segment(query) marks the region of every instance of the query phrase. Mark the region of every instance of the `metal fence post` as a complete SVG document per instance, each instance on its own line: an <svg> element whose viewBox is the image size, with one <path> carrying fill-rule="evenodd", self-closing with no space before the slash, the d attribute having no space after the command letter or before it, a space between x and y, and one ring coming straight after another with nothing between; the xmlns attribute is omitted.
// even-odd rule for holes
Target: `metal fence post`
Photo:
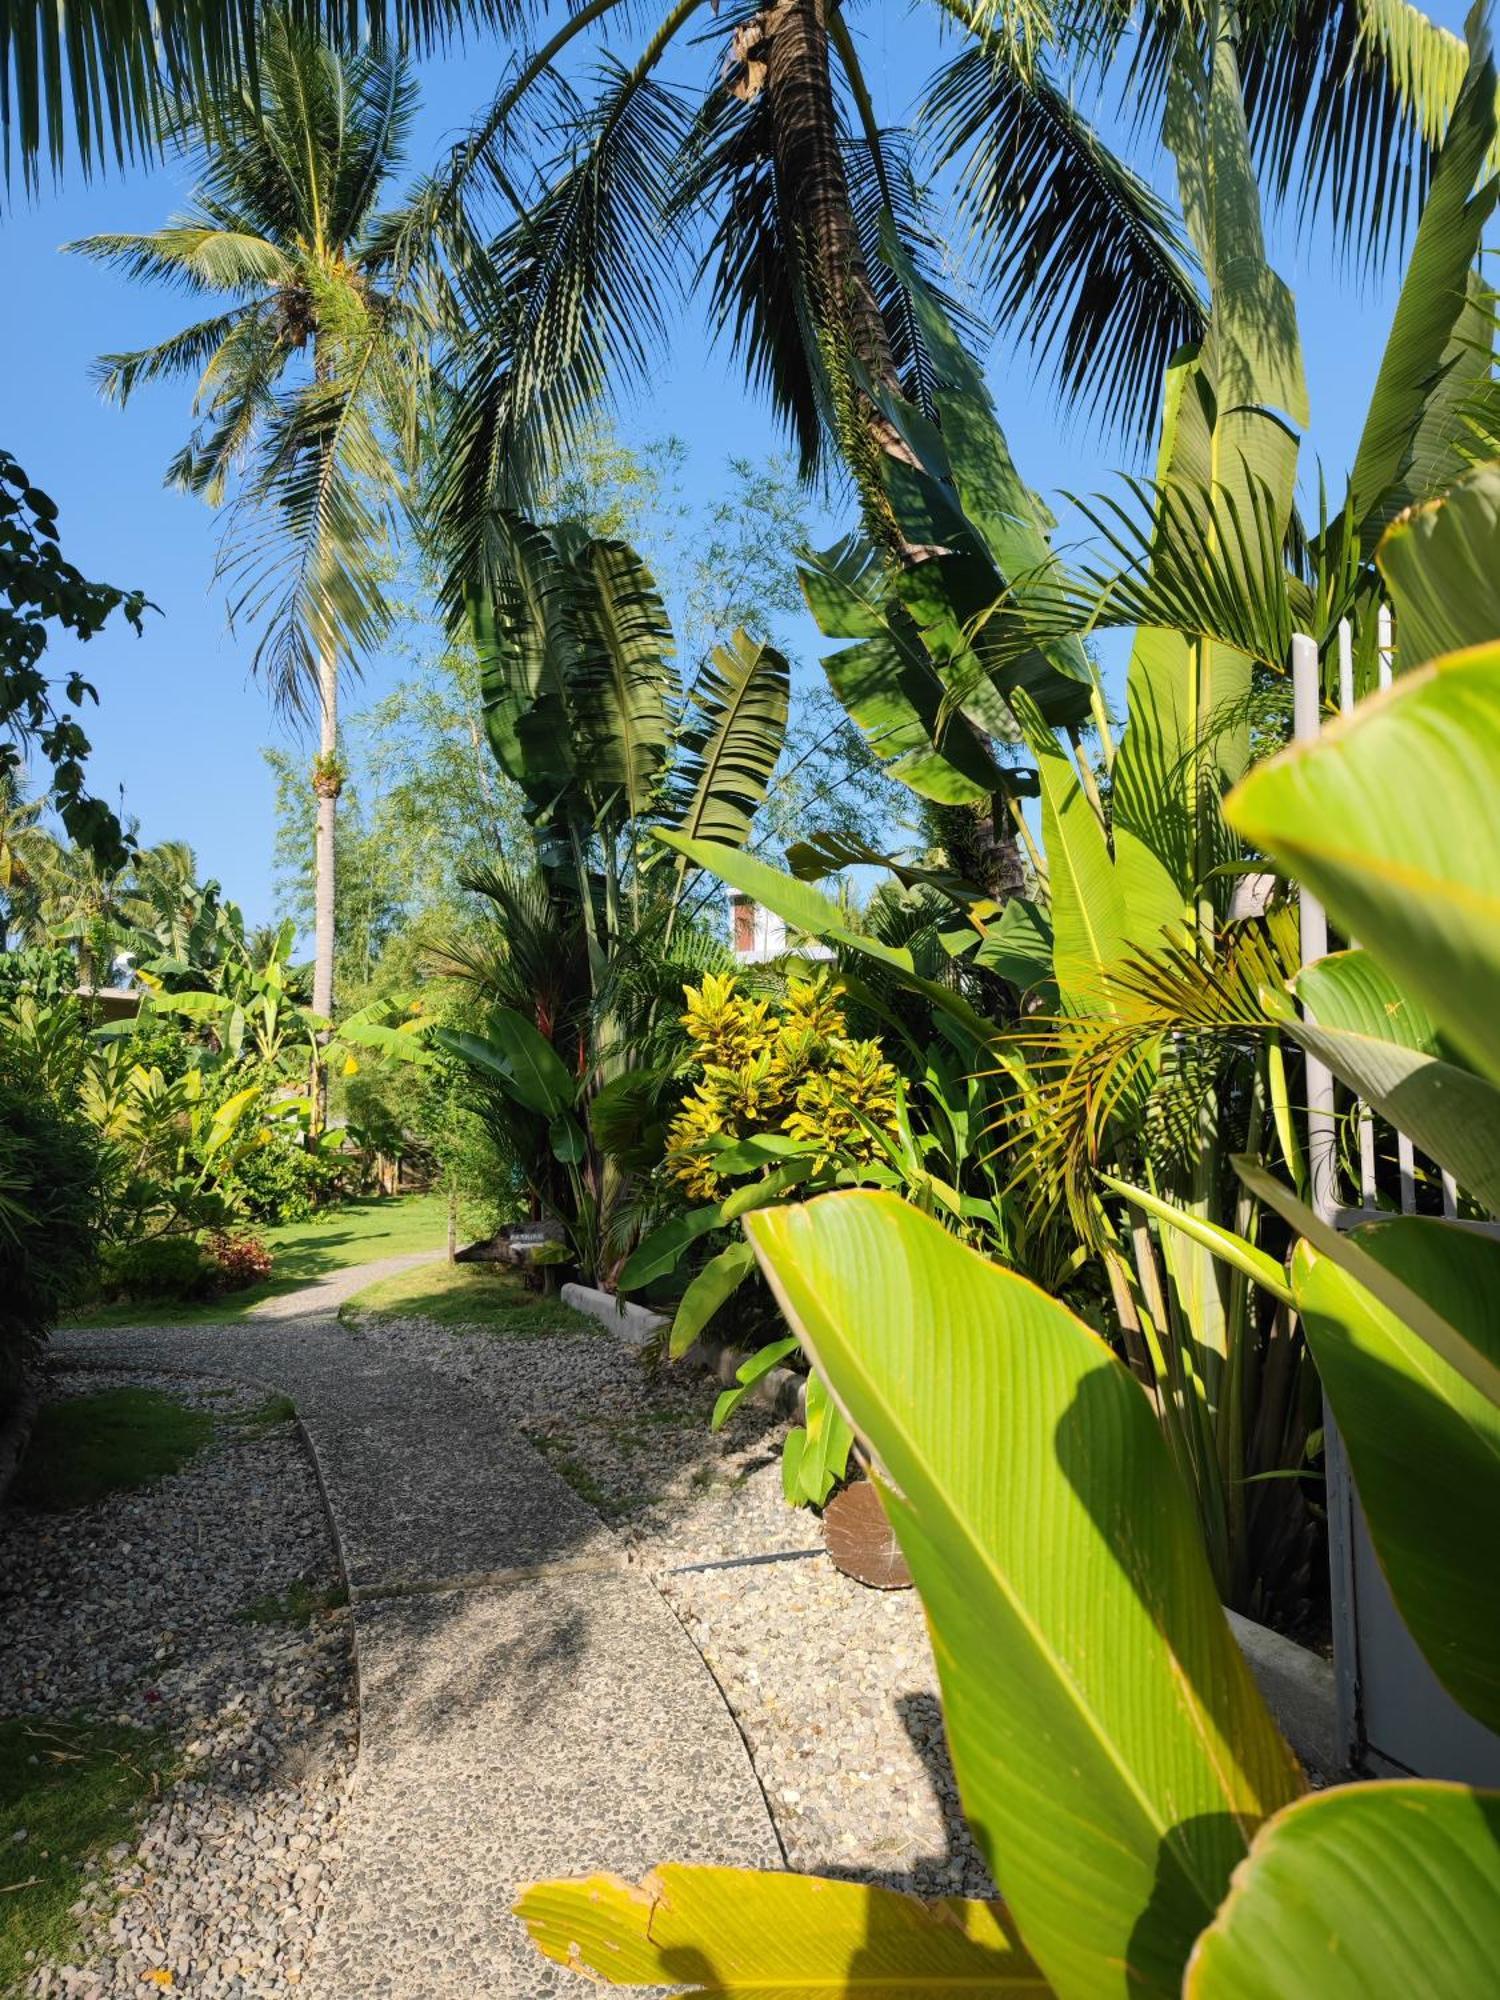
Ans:
<svg viewBox="0 0 1500 2000"><path fill-rule="evenodd" d="M1347 1458L1325 1396L1324 1403L1324 1443L1327 1484L1331 1617L1334 1640L1336 1723L1343 1761L1352 1768L1361 1752L1354 1588L1353 1485ZM1325 1065L1309 1055L1305 1057L1309 1184L1312 1206L1321 1220L1334 1227L1339 1206L1337 1180L1337 1142L1333 1077ZM1321 732L1321 672L1316 641L1308 635L1294 634L1291 645L1295 740L1314 741ZM1299 893L1300 950L1304 965L1325 955L1328 949L1328 924L1321 904L1303 888ZM1352 648L1346 653L1341 632L1341 696L1346 673L1352 693Z"/></svg>

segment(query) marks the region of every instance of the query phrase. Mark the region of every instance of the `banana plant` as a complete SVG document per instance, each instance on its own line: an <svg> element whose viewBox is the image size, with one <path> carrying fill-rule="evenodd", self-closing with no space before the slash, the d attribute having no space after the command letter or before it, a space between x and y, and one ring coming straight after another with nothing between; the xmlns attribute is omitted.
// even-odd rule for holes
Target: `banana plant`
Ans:
<svg viewBox="0 0 1500 2000"><path fill-rule="evenodd" d="M680 912L691 860L666 856L650 834L663 825L732 845L744 843L768 788L785 736L791 671L782 653L740 631L715 649L689 690L681 685L667 613L651 573L634 549L567 522L543 526L509 513L496 519L500 583L468 593L468 614L479 654L486 735L499 766L527 795L550 950L557 967L580 967L576 985L528 1022L500 998L490 967L453 962L491 1005L489 1028L479 1036L440 1035L436 1044L470 1068L539 1202L561 1220L590 1277L619 1260L609 1242L626 1180L614 1153L597 1139L590 1107L608 1091L601 1133L624 1093L640 1093L630 1077L631 1052L660 1026L654 1000L632 1007L629 988L645 962L668 965L682 943ZM495 874L475 884L493 897L502 885Z"/></svg>
<svg viewBox="0 0 1500 2000"><path fill-rule="evenodd" d="M296 929L289 919L280 926L264 963L257 966L243 951L225 960L214 990L169 991L161 978L147 971L141 974L155 1010L178 1016L210 1034L219 1050L230 1062L251 1061L271 1072L283 1068L295 1052L304 1068L313 1062L320 1037L332 1024L296 998L288 976Z"/></svg>
<svg viewBox="0 0 1500 2000"><path fill-rule="evenodd" d="M79 1080L79 1107L112 1155L125 1209L136 1227L154 1228L218 1226L229 1220L233 1212L218 1183L248 1154L269 1141L272 1124L282 1120L305 1120L311 1106L305 1097L273 1096L262 1076L225 1094L214 1066L194 1065L170 1082L159 1068L132 1061L125 1044L108 1040L94 1049Z"/></svg>
<svg viewBox="0 0 1500 2000"><path fill-rule="evenodd" d="M530 1889L517 1906L543 1952L615 1982L689 1982L692 1993L910 1993L1245 1996L1465 1994L1482 1989L1500 1934L1500 1794L1412 1780L1304 1797L1219 1613L1186 1498L1145 1400L1116 1357L1068 1312L888 1196L850 1192L750 1217L746 1227L789 1322L874 1459L880 1491L932 1619L950 1742L964 1806L1005 1902L937 1905L929 1916L876 1890L718 1870L660 1869L637 1888L606 1878ZM1346 725L1260 769L1228 803L1241 832L1284 862L1371 945L1314 966L1317 1018L1294 1032L1362 1090L1426 1104L1425 1133L1492 1152L1500 1100L1500 833L1447 807L1500 785L1500 642L1424 668ZM1494 1335L1500 1244L1458 1224L1404 1217L1341 1236L1266 1188L1306 1233L1285 1273L1265 1280L1296 1295L1365 1498L1376 1547L1412 1632L1452 1694L1482 1722L1500 1724L1492 1554L1500 1524L1500 1343ZM1397 776L1412 806L1393 813Z"/></svg>
<svg viewBox="0 0 1500 2000"><path fill-rule="evenodd" d="M1487 802L1500 778L1500 618L1489 643L1427 663L1319 739L1261 767L1229 801L1236 824L1301 883L1362 946L1318 960L1292 984L1295 997L1271 996L1287 1031L1365 1101L1451 1171L1479 1212L1500 1217L1500 897L1500 840ZM1493 1729L1500 1728L1499 1628L1484 1554L1500 1531L1500 1348L1492 1305L1500 1283L1500 1239L1454 1220L1398 1215L1341 1234L1248 1159L1238 1169L1301 1235L1291 1279L1326 1389L1341 1426L1381 1564L1416 1641L1453 1695ZM1495 562L1500 546L1486 495L1469 486L1446 504L1456 532L1463 513ZM1390 1425L1382 1386L1389 1380L1408 1387L1407 1421ZM1421 622L1405 617L1399 563L1385 563L1403 633ZM1400 518L1389 533L1399 541L1416 530Z"/></svg>
<svg viewBox="0 0 1500 2000"><path fill-rule="evenodd" d="M1261 1196L1226 1170L1227 1153L1278 1135L1294 1180L1300 1170L1282 1040L1268 1035L1257 992L1294 969L1297 944L1286 909L1240 922L1232 901L1243 855L1221 802L1247 769L1267 687L1283 676L1294 628L1329 639L1338 620L1392 589L1373 557L1394 508L1435 493L1500 431L1487 325L1472 272L1497 191L1480 173L1495 138L1495 72L1487 14L1470 20L1470 62L1432 179L1342 511L1313 540L1310 567L1290 567L1298 429L1308 420L1292 297L1266 263L1229 13L1215 9L1206 41L1178 44L1165 136L1177 160L1182 209L1210 286L1208 332L1168 369L1155 480L1095 510L1112 560L1071 575L1047 553L966 630L1033 763L1041 831L1036 902L955 896L955 947L1003 972L1031 1001L1009 1033L977 1035L1010 1098L995 1137L1016 1164L1012 1195L1039 1241L1063 1225L1076 1231L1107 1284L1122 1342L1155 1399L1174 1455L1194 1494L1223 1597L1258 1612L1266 1589L1297 1590L1311 1532L1297 1481L1258 1475L1301 1473L1317 1417L1296 1314L1253 1259L1216 1263L1217 1243L1258 1239ZM1463 533L1435 502L1381 545L1383 571L1404 564L1428 585L1422 618L1482 627L1493 564L1475 560L1472 522L1497 506L1493 468L1471 473ZM1096 705L1102 773L1095 773L1067 723L1061 733L1022 668L1107 626L1135 623L1120 743ZM796 884L757 878L757 899L847 950L873 955ZM954 672L945 690L930 676L928 722L961 715ZM839 599L850 636L875 596ZM750 888L748 856L712 864ZM914 755L919 716L889 739ZM956 740L933 725L921 740L935 754ZM813 603L831 603L826 578L808 586ZM1356 664L1373 678L1373 639Z"/></svg>
<svg viewBox="0 0 1500 2000"><path fill-rule="evenodd" d="M1143 1994L1235 2000L1429 1993L1453 2000L1484 1989L1500 1934L1500 1794L1407 1780L1311 1795L1263 1705L1221 1610L1189 1500L1142 1388L1112 1351L1065 1307L982 1257L890 1194L854 1190L750 1217L746 1227L783 1310L863 1445L932 1624L949 1743L963 1807L1004 1903L917 1904L874 1889L743 1871L662 1868L637 1887L608 1877L539 1884L516 1907L546 1956L614 1984L659 1983L700 1995L1053 1994L1076 2000ZM1411 1378L1387 1376L1382 1398L1385 1426L1398 1433L1412 1412ZM1428 1579L1438 1613L1457 1602L1440 1573ZM1487 1649L1467 1626L1453 1640L1470 1660ZM1488 1551L1470 1536L1469 1575L1482 1570Z"/></svg>

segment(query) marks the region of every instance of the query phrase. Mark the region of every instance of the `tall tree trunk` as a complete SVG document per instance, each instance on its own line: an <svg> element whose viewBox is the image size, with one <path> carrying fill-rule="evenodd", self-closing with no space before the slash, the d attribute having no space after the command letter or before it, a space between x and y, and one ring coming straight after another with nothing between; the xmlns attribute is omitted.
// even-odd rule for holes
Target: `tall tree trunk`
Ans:
<svg viewBox="0 0 1500 2000"><path fill-rule="evenodd" d="M337 758L337 656L327 640L321 645L318 665L319 749L313 770L313 788L316 800L315 860L314 865L315 935L313 1011L331 1021L333 1016L336 889L336 811L342 780ZM315 1130L321 1132L326 1124L327 1092L326 1062L323 1053L328 1031L319 1033L312 1085Z"/></svg>
<svg viewBox="0 0 1500 2000"><path fill-rule="evenodd" d="M839 135L827 26L828 0L776 0L742 30L735 49L746 69L747 89L765 89L771 113L778 179L794 206L811 312L818 332L850 357L865 382L846 399L856 434L840 439L866 499L866 518L897 561L914 566L941 551L909 542L891 514L880 471L881 455L915 463L914 454L868 390L904 395L889 334L860 244ZM976 814L978 842L989 856L985 876L1002 898L1024 884L1024 869L1005 805L998 799ZM976 725L960 716L953 726L970 728L988 750L990 738Z"/></svg>
<svg viewBox="0 0 1500 2000"><path fill-rule="evenodd" d="M795 210L810 307L818 330L846 349L872 387L902 392L889 336L860 245L839 137L827 31L827 0L777 0L751 23L742 50L763 74L770 109L778 178ZM911 453L894 427L862 390L856 395L860 424L880 450L910 461Z"/></svg>

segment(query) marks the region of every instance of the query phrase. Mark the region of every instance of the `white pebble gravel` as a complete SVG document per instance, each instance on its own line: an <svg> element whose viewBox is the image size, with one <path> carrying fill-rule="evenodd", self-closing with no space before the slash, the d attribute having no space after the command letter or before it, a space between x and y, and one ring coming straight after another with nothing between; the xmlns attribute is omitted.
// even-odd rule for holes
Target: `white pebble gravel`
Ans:
<svg viewBox="0 0 1500 2000"><path fill-rule="evenodd" d="M180 1759L179 1771L144 1817L136 1838L95 1859L80 1885L81 1944L71 1965L37 1965L24 1994L92 2000L164 1990L227 2000L298 1993L315 1952L330 1884L339 1859L339 1825L357 1741L349 1615L323 1610L306 1626L246 1621L244 1611L303 1582L319 1594L336 1589L337 1562L313 1471L292 1425L257 1421L267 1392L187 1377L79 1371L56 1374L51 1393L71 1396L123 1385L151 1387L221 1418L210 1442L181 1470L151 1488L60 1515L0 1509L0 1686L8 1713L133 1723L167 1732Z"/></svg>
<svg viewBox="0 0 1500 2000"><path fill-rule="evenodd" d="M417 1321L370 1316L361 1333L480 1390L510 1418L614 1527L634 1559L648 1569L708 1663L740 1725L791 1867L882 1880L926 1895L994 1893L961 1819L936 1696L936 1675L917 1593L872 1591L839 1573L822 1552L818 1520L782 1500L778 1450L787 1425L761 1410L743 1407L717 1437L707 1427L719 1385L702 1373L655 1364L610 1339L583 1335L524 1342ZM770 1555L789 1559L745 1564L734 1559Z"/></svg>

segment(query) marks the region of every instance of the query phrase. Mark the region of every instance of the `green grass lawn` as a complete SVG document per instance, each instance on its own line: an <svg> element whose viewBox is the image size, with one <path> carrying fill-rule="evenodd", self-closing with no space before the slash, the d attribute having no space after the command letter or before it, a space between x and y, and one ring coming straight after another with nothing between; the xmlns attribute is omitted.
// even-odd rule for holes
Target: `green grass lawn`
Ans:
<svg viewBox="0 0 1500 2000"><path fill-rule="evenodd" d="M208 1441L216 1425L212 1414L184 1406L156 1390L128 1387L47 1402L42 1407L9 1497L11 1504L51 1512L87 1506L114 1492L141 1488L178 1470Z"/></svg>
<svg viewBox="0 0 1500 2000"><path fill-rule="evenodd" d="M171 1774L171 1746L152 1732L120 1726L14 1719L0 1721L0 1994L20 1994L28 1974L25 1953L30 1949L43 1962L66 1958L77 1928L69 1908L79 1898L81 1865L88 1855L131 1836L141 1811Z"/></svg>
<svg viewBox="0 0 1500 2000"><path fill-rule="evenodd" d="M93 1309L68 1323L85 1329L144 1323L202 1323L234 1319L255 1304L308 1283L332 1271L389 1257L441 1248L446 1244L447 1214L444 1199L429 1194L355 1201L322 1212L309 1221L260 1231L275 1257L272 1277L264 1283L202 1304L129 1302Z"/></svg>
<svg viewBox="0 0 1500 2000"><path fill-rule="evenodd" d="M373 1284L346 1303L342 1316L355 1327L368 1318L410 1316L506 1338L535 1339L561 1333L599 1333L598 1323L550 1298L528 1291L512 1267L442 1263L416 1267Z"/></svg>

